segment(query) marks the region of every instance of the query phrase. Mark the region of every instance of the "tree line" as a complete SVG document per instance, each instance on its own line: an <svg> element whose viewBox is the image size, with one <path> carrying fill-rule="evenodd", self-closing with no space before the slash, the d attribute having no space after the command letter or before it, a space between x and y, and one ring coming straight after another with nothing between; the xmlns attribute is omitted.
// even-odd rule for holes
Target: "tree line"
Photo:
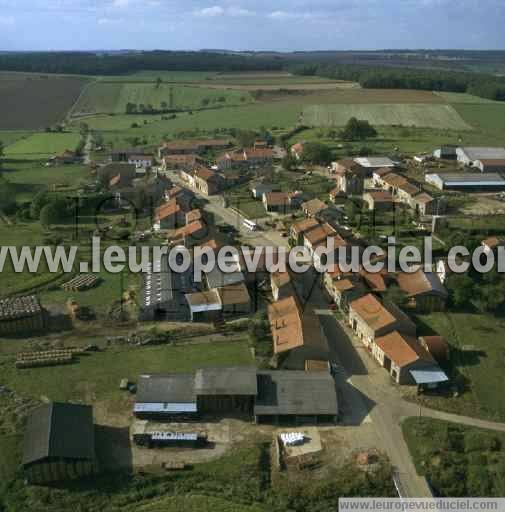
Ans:
<svg viewBox="0 0 505 512"><path fill-rule="evenodd" d="M505 79L493 75L441 70L391 67L371 67L359 65L342 65L326 63L308 63L296 66L291 69L293 73L306 76L319 76L332 79L358 82L364 88L387 89L406 89L449 92L467 93L484 98L499 101L505 101Z"/></svg>
<svg viewBox="0 0 505 512"><path fill-rule="evenodd" d="M149 52L139 52L124 54L101 54L90 52L36 52L0 54L0 70L45 73L55 73L97 75L119 75L146 70L163 71L161 70L180 71L275 71L282 69L282 62L273 57L249 55L225 54L209 52L186 52L153 51Z"/></svg>

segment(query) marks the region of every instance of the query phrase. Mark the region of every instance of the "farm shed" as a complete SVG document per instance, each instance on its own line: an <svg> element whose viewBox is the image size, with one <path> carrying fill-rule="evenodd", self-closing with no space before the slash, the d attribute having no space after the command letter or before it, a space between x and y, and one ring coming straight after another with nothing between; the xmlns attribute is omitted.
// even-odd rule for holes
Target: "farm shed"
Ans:
<svg viewBox="0 0 505 512"><path fill-rule="evenodd" d="M251 313L252 304L248 289L244 282L221 287L217 289L218 296L222 307L222 311L224 315L243 315Z"/></svg>
<svg viewBox="0 0 505 512"><path fill-rule="evenodd" d="M226 413L230 414L239 413L251 414L255 398L257 394L257 384L256 369L252 367L245 367L243 368L212 368L200 369L196 371L194 381L194 391L197 397L198 411L202 413Z"/></svg>
<svg viewBox="0 0 505 512"><path fill-rule="evenodd" d="M22 297L10 298L0 300L0 335L17 335L26 334L39 331L43 329L45 325L45 313L37 297L35 296L26 296Z"/></svg>
<svg viewBox="0 0 505 512"><path fill-rule="evenodd" d="M184 293L193 291L194 287L192 279L192 270L190 266L184 273L171 272L168 262L168 256L164 255L160 260L154 260L151 267L148 272L142 274L141 295L141 301L139 309L139 321L186 321L190 315Z"/></svg>
<svg viewBox="0 0 505 512"><path fill-rule="evenodd" d="M505 148L499 147L458 147L456 150L457 160L465 165L472 165L479 160L490 160L505 159Z"/></svg>
<svg viewBox="0 0 505 512"><path fill-rule="evenodd" d="M258 382L258 394L254 408L255 423L280 424L303 424L336 423L338 414L338 406L335 382L329 372L281 371L259 371L257 376Z"/></svg>
<svg viewBox="0 0 505 512"><path fill-rule="evenodd" d="M188 304L190 312L190 317L192 322L196 322L200 321L207 322L213 321L221 317L222 311L222 305L217 290L210 290L210 291L190 293L185 295L185 298Z"/></svg>
<svg viewBox="0 0 505 512"><path fill-rule="evenodd" d="M370 177L374 170L384 168L394 168L398 165L388 157L358 157L353 160L362 167L368 170L370 175Z"/></svg>
<svg viewBox="0 0 505 512"><path fill-rule="evenodd" d="M458 190L505 190L505 179L500 175L496 173L461 173L439 174L433 173L425 175L425 181L441 190L451 189Z"/></svg>
<svg viewBox="0 0 505 512"><path fill-rule="evenodd" d="M187 373L179 374L151 375L141 375L138 379L136 401L134 407L134 413L137 418L144 419L163 419L175 421L176 420L193 419L197 417L198 410L196 396L194 390L194 375Z"/></svg>
<svg viewBox="0 0 505 512"><path fill-rule="evenodd" d="M205 278L207 285L209 289L215 289L223 287L241 283L245 281L245 275L239 270L241 266L237 262L237 270L230 272L225 272L221 271L217 263L210 272L205 273Z"/></svg>
<svg viewBox="0 0 505 512"><path fill-rule="evenodd" d="M93 417L93 411L91 406L65 403L49 403L34 409L29 415L26 428L22 464L27 481L31 484L43 484L59 481L75 479L95 473L97 469L97 463L95 455L95 443Z"/></svg>

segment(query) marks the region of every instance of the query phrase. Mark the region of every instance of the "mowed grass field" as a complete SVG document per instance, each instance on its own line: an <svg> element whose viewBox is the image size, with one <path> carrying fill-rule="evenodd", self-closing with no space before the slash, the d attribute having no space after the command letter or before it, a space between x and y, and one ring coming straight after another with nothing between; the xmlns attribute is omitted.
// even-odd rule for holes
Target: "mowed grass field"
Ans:
<svg viewBox="0 0 505 512"><path fill-rule="evenodd" d="M68 112L79 96L82 89L88 80L79 77L43 76L20 74L4 74L0 82L0 130L36 130L45 128L63 120Z"/></svg>
<svg viewBox="0 0 505 512"><path fill-rule="evenodd" d="M75 132L68 132L64 133L36 133L24 138L19 139L10 144L5 147L4 152L5 157L11 159L36 160L47 159L48 157L62 153L66 150L75 150L80 140L80 135Z"/></svg>
<svg viewBox="0 0 505 512"><path fill-rule="evenodd" d="M169 109L193 109L205 107L204 100L210 106L216 104L230 106L252 101L252 97L246 92L213 89L188 85L169 84L165 83L158 85L152 82L123 83L117 82L96 82L88 87L71 113L75 116L87 114L107 113L114 114L124 114L128 103L146 106L150 105L155 109L161 109L162 103L166 103Z"/></svg>
<svg viewBox="0 0 505 512"><path fill-rule="evenodd" d="M479 416L501 421L505 421L505 401L497 398L503 390L503 376L505 372L505 348L500 341L505 328L505 319L490 315L475 313L435 313L419 316L419 325L420 335L427 334L434 332L444 336L450 343L452 347L451 366L452 377L460 373L468 380L468 390L459 398L444 398L430 397L426 398L427 404L433 406L472 416Z"/></svg>
<svg viewBox="0 0 505 512"><path fill-rule="evenodd" d="M124 393L119 390L119 381L125 377L136 383L139 374L152 373L190 372L197 368L206 367L253 366L254 362L246 340L203 345L158 346L154 347L113 349L80 357L78 363L54 368L36 368L20 371L16 369L12 357L6 356L1 359L2 383L24 395L37 398L43 395L55 401L90 400L90 394L94 401L124 399Z"/></svg>
<svg viewBox="0 0 505 512"><path fill-rule="evenodd" d="M464 121L455 109L448 105L426 104L421 105L417 104L341 104L337 105L314 105L303 108L303 123L312 126L344 126L350 118L354 117L364 120L368 120L372 125L384 126L430 127L457 130L470 130L471 126Z"/></svg>

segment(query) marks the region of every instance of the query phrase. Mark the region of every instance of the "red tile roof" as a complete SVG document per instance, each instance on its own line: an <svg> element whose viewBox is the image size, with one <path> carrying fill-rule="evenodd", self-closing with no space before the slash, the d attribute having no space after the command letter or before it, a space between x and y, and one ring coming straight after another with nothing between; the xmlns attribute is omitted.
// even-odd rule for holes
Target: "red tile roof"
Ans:
<svg viewBox="0 0 505 512"><path fill-rule="evenodd" d="M380 337L375 340L376 344L392 362L401 368L419 360L423 360L429 362L434 362L433 358L419 342L414 338L402 335L397 331L393 331L393 332L384 336Z"/></svg>

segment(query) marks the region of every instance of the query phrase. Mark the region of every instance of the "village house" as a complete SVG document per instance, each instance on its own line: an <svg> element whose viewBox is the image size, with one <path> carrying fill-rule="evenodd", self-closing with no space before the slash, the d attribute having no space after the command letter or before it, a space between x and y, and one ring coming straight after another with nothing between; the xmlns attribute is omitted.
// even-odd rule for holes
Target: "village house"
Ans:
<svg viewBox="0 0 505 512"><path fill-rule="evenodd" d="M161 160L162 164L161 167L163 171L172 170L189 170L193 168L198 165L202 165L202 160L198 155L194 154L176 154L172 155L165 155Z"/></svg>
<svg viewBox="0 0 505 512"><path fill-rule="evenodd" d="M94 474L98 471L98 464L95 453L95 439L92 407L87 405L51 402L41 405L30 412L27 420L25 432L22 462L23 472L28 483L32 485L45 485L56 482L74 480Z"/></svg>
<svg viewBox="0 0 505 512"><path fill-rule="evenodd" d="M301 160L303 154L304 146L304 142L299 142L291 146L290 151L291 155L297 160Z"/></svg>
<svg viewBox="0 0 505 512"><path fill-rule="evenodd" d="M199 243L208 233L208 229L206 225L200 220L198 220L178 229L175 233L174 240L182 240L186 247L192 246Z"/></svg>
<svg viewBox="0 0 505 512"><path fill-rule="evenodd" d="M200 167L194 171L194 184L195 188L204 194L208 196L218 194L222 187L222 179L218 174L211 170L204 167Z"/></svg>
<svg viewBox="0 0 505 512"><path fill-rule="evenodd" d="M272 272L270 275L270 279L272 294L275 301L281 300L294 295L294 288L291 279L290 275L287 271L285 272Z"/></svg>
<svg viewBox="0 0 505 512"><path fill-rule="evenodd" d="M176 140L163 143L158 150L158 155L160 159L167 155L180 155L184 154L188 155L195 154L199 155L200 154L210 150L223 150L230 147L231 143L228 139L200 139L198 140Z"/></svg>
<svg viewBox="0 0 505 512"><path fill-rule="evenodd" d="M329 193L329 200L333 203L335 203L338 197L343 195L339 187L334 187Z"/></svg>
<svg viewBox="0 0 505 512"><path fill-rule="evenodd" d="M443 214L445 210L444 203L440 200L436 200L429 194L425 192L421 192L421 193L414 196L411 201L411 207L420 215L425 216L439 214Z"/></svg>
<svg viewBox="0 0 505 512"><path fill-rule="evenodd" d="M306 217L311 217L313 218L325 211L328 207L324 202L316 198L306 202L302 203L301 208Z"/></svg>
<svg viewBox="0 0 505 512"><path fill-rule="evenodd" d="M494 253L496 254L499 248L505 247L505 238L495 237L497 236L493 236L485 239L481 241L481 244L484 248L484 252L489 255L489 254Z"/></svg>
<svg viewBox="0 0 505 512"><path fill-rule="evenodd" d="M448 293L440 281L437 274L433 272L424 272L421 268L414 273L400 272L396 275L396 280L399 287L408 297L408 302L407 307L419 313L426 313L445 310Z"/></svg>
<svg viewBox="0 0 505 512"><path fill-rule="evenodd" d="M383 178L392 172L392 168L385 167L387 168L381 168L374 170L372 174L373 184L376 187L381 188L385 188L386 183L384 182Z"/></svg>
<svg viewBox="0 0 505 512"><path fill-rule="evenodd" d="M244 148L244 155L246 160L250 166L264 166L271 165L273 161L274 155L273 149L269 148Z"/></svg>
<svg viewBox="0 0 505 512"><path fill-rule="evenodd" d="M185 216L182 209L175 198L156 208L154 216L154 222L153 229L156 231L172 229L177 229L185 225Z"/></svg>
<svg viewBox="0 0 505 512"><path fill-rule="evenodd" d="M350 303L366 293L366 288L362 280L358 274L351 272L343 272L337 263L329 270L323 274L323 284L329 296L342 311L347 311Z"/></svg>
<svg viewBox="0 0 505 512"><path fill-rule="evenodd" d="M269 183L255 183L251 185L250 189L252 193L253 198L256 199L262 199L264 194L267 193L272 192L278 188L277 186Z"/></svg>
<svg viewBox="0 0 505 512"><path fill-rule="evenodd" d="M110 163L98 168L97 173L97 178L104 184L110 185L112 179L118 177L116 182L120 182L122 187L131 187L136 177L136 168L134 165L126 163Z"/></svg>
<svg viewBox="0 0 505 512"><path fill-rule="evenodd" d="M371 190L364 193L363 196L363 200L367 205L369 210L386 211L393 211L393 206L394 200L391 192L383 190Z"/></svg>
<svg viewBox="0 0 505 512"><path fill-rule="evenodd" d="M385 175L382 179L383 184L383 189L391 192L393 196L397 196L399 187L408 183L408 180L404 176L394 173L390 173Z"/></svg>
<svg viewBox="0 0 505 512"><path fill-rule="evenodd" d="M175 185L164 190L164 197L165 201L169 201L176 198L178 203L183 211L186 212L191 210L193 206L195 199L194 193L186 188Z"/></svg>
<svg viewBox="0 0 505 512"><path fill-rule="evenodd" d="M413 337L394 331L382 336L376 338L372 351L373 356L386 371L390 374L393 381L399 384L414 384L414 380L411 371L434 370L439 370L433 358L419 342Z"/></svg>
<svg viewBox="0 0 505 512"><path fill-rule="evenodd" d="M304 370L306 360L320 360L325 361L329 360L329 346L318 318L312 309L302 307L294 296L291 296L268 305L268 318L270 323L273 342L273 351L278 363L278 367L291 370Z"/></svg>
<svg viewBox="0 0 505 512"><path fill-rule="evenodd" d="M263 194L263 203L266 211L270 213L275 213L284 214L288 213L293 209L300 205L302 198L302 192L270 192Z"/></svg>
<svg viewBox="0 0 505 512"><path fill-rule="evenodd" d="M203 220L203 213L201 209L193 209L185 214L185 218L186 224L190 224L197 221Z"/></svg>
<svg viewBox="0 0 505 512"><path fill-rule="evenodd" d="M335 187L341 194L348 195L362 195L364 188L364 182L368 175L368 171L353 160L342 160L332 163L332 172L336 187Z"/></svg>
<svg viewBox="0 0 505 512"><path fill-rule="evenodd" d="M367 349L371 352L377 338L390 333L396 330L403 334L415 336L416 332L416 327L406 314L401 311L398 307L391 303L383 303L374 294L368 294L350 303L348 320L351 327L356 336L361 340Z"/></svg>
<svg viewBox="0 0 505 512"><path fill-rule="evenodd" d="M303 245L304 241L303 237L305 233L321 225L316 219L312 218L308 218L298 221L291 225L290 232L291 237L295 242L296 245Z"/></svg>
<svg viewBox="0 0 505 512"><path fill-rule="evenodd" d="M318 226L303 233L303 238L304 246L308 248L312 255L316 247L323 243L325 243L329 237L333 237L337 236L337 232L332 226L327 223L325 223Z"/></svg>
<svg viewBox="0 0 505 512"><path fill-rule="evenodd" d="M49 165L68 165L82 162L82 156L73 151L67 149L63 153L51 157L48 162Z"/></svg>
<svg viewBox="0 0 505 512"><path fill-rule="evenodd" d="M46 314L40 303L39 299L34 295L29 296L25 296L2 299L0 299L0 335L11 336L23 335L40 332L46 326Z"/></svg>
<svg viewBox="0 0 505 512"><path fill-rule="evenodd" d="M153 155L141 154L133 154L128 156L128 161L127 159L128 164L134 165L137 169L142 169L146 170L152 167L154 163L154 159Z"/></svg>
<svg viewBox="0 0 505 512"><path fill-rule="evenodd" d="M413 204L413 198L417 195L421 193L421 189L413 184L409 182L401 183L397 186L396 194L399 201L410 206Z"/></svg>

